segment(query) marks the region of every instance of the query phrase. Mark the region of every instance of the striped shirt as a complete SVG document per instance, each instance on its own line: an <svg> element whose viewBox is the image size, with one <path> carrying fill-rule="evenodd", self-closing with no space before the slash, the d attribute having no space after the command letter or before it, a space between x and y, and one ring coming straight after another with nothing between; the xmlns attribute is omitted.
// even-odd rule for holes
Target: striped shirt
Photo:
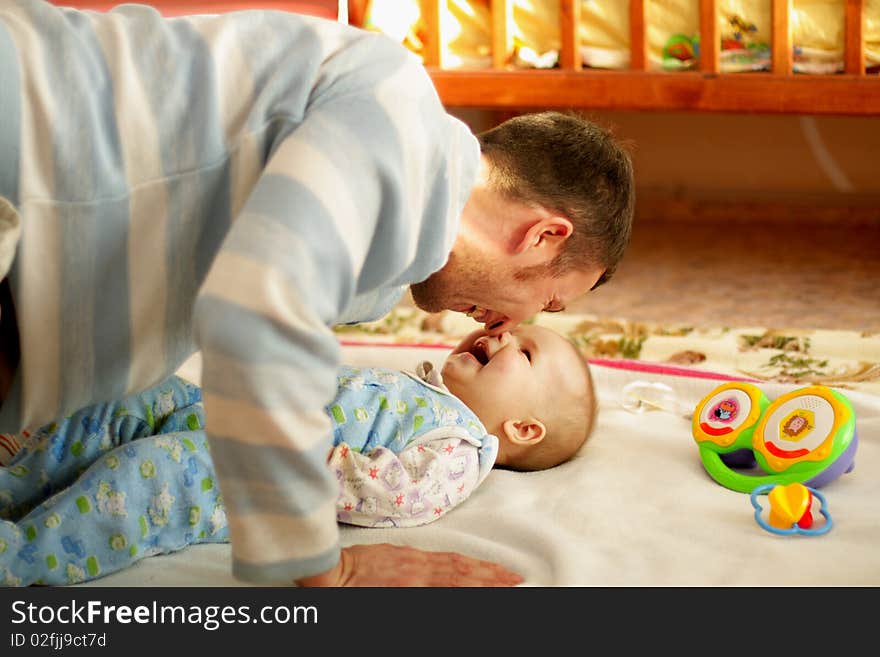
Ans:
<svg viewBox="0 0 880 657"><path fill-rule="evenodd" d="M253 582L285 582L332 568L340 556L334 503L338 487L325 463L332 440L324 406L333 397L340 352L332 325L377 319L392 307L408 284L423 280L446 263L479 162L479 144L465 125L445 112L423 67L390 38L330 21L280 12L251 11L167 19L147 6L124 5L106 13L64 10L38 0L5 0L0 7L0 193L20 214L21 232L9 276L19 324L22 363L0 412L0 432L12 432L44 423L92 403L122 397L161 381L197 348L202 350L207 430L229 518L235 576Z"/></svg>

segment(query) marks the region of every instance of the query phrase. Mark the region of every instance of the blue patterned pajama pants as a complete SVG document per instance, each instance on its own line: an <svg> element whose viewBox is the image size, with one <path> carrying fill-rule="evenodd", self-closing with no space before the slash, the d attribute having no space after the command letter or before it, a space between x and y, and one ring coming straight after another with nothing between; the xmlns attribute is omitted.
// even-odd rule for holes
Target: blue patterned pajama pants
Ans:
<svg viewBox="0 0 880 657"><path fill-rule="evenodd" d="M172 377L147 391L118 401L86 407L58 423L37 429L7 467L0 467L0 585L12 586L72 584L113 573L149 556L175 551L195 543L228 541L226 518L208 449L200 389L177 377Z"/></svg>

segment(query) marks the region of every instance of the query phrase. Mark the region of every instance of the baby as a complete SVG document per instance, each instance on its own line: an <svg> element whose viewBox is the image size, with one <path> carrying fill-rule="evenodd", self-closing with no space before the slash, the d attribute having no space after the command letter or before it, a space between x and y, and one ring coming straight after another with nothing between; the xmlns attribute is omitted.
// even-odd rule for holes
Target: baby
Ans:
<svg viewBox="0 0 880 657"><path fill-rule="evenodd" d="M588 364L569 340L548 329L528 324L493 338L478 330L465 337L446 359L439 373L430 362L421 362L413 373L381 368L340 367L337 396L325 407L335 435L327 462L338 483L337 517L340 522L364 526L417 526L437 519L466 499L494 467L524 470L548 469L572 458L593 430L596 408ZM0 473L0 585L72 584L113 573L147 556L175 551L195 543L229 540L223 503L209 453L199 388L176 376L150 390L125 400L92 406L34 432Z"/></svg>
<svg viewBox="0 0 880 657"><path fill-rule="evenodd" d="M591 375L586 361L571 342L547 328L526 324L494 338L479 329L463 339L445 361L439 374L430 362L420 363L414 374L374 368L344 369L339 381L340 394L329 409L335 425L334 447L328 461L341 485L336 518L341 522L369 526L416 526L436 519L468 497L494 467L522 470L548 469L564 462L577 452L592 430L596 408Z"/></svg>

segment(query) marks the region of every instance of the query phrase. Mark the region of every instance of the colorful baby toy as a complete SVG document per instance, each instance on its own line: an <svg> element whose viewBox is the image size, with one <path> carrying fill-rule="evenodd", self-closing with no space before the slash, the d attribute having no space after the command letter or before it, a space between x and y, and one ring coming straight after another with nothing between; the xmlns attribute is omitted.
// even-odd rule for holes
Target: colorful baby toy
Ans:
<svg viewBox="0 0 880 657"><path fill-rule="evenodd" d="M789 392L771 402L758 386L743 381L721 384L700 401L693 414L692 433L698 445L703 466L716 482L737 492L750 493L760 486L786 485L796 483L817 488L852 470L858 442L852 405L844 395L826 386L814 385ZM759 470L750 473L756 464Z"/></svg>
<svg viewBox="0 0 880 657"><path fill-rule="evenodd" d="M760 526L769 532L781 535L799 534L808 535L820 535L829 531L833 523L830 514L827 510L825 498L817 490L809 488L799 483L792 483L787 485L764 484L754 489L751 494L751 502L755 510L755 519ZM814 519L812 514L813 498L820 501L820 512L824 518L824 522L814 527ZM762 508L757 498L766 493L770 506L769 518L765 520Z"/></svg>

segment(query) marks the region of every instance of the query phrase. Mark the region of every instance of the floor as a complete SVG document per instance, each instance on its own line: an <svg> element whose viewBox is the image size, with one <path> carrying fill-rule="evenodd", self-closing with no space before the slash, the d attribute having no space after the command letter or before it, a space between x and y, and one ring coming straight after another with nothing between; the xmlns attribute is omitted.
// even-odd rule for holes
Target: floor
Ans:
<svg viewBox="0 0 880 657"><path fill-rule="evenodd" d="M756 224L749 222L719 225L639 219L635 224L630 248L614 277L607 284L568 306L571 311L636 320L683 323L695 326L764 326L770 328L817 328L880 332L880 224L852 225L845 229L829 224L795 227L792 222Z"/></svg>

